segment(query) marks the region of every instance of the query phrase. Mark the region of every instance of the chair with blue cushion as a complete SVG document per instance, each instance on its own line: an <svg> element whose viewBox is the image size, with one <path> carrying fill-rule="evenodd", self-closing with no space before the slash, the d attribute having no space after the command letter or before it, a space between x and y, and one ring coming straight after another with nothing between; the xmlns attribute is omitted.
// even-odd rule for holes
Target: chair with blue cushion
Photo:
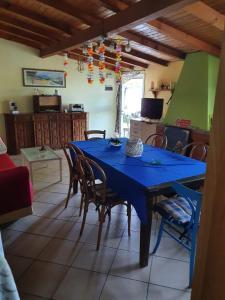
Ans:
<svg viewBox="0 0 225 300"><path fill-rule="evenodd" d="M187 145L190 141L190 133L191 133L190 129L177 127L178 126L165 126L164 133L167 138L168 141L167 146L167 150L174 152L181 153L183 149L183 147Z"/></svg>
<svg viewBox="0 0 225 300"><path fill-rule="evenodd" d="M154 205L154 210L161 215L161 222L158 234L157 242L153 251L153 255L156 252L161 240L163 232L164 232L184 247L190 252L190 259L189 282L189 287L191 286L193 274L195 258L196 248L196 243L197 235L199 224L200 214L202 199L202 194L198 192L186 187L179 183L175 182L172 186L177 195L174 197L163 200Z"/></svg>

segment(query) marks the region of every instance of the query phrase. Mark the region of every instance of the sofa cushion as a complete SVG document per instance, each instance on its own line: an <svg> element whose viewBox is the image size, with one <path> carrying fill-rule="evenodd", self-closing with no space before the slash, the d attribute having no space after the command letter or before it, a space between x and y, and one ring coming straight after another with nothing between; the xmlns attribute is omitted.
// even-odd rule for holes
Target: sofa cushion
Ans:
<svg viewBox="0 0 225 300"><path fill-rule="evenodd" d="M14 168L16 167L14 163L12 161L8 155L9 154L0 154L0 171L2 171L8 169Z"/></svg>

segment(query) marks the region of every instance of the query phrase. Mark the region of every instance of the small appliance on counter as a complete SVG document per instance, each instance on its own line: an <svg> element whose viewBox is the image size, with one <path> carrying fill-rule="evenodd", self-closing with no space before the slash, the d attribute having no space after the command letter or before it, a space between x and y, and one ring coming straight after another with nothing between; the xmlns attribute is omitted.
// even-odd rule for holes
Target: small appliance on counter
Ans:
<svg viewBox="0 0 225 300"><path fill-rule="evenodd" d="M16 102L14 100L10 100L12 101L9 101L9 109L12 114L18 114L19 113Z"/></svg>
<svg viewBox="0 0 225 300"><path fill-rule="evenodd" d="M69 112L84 112L84 105L82 104L69 104Z"/></svg>
<svg viewBox="0 0 225 300"><path fill-rule="evenodd" d="M61 96L57 95L34 95L33 98L33 108L35 113L46 112L61 112L62 105Z"/></svg>

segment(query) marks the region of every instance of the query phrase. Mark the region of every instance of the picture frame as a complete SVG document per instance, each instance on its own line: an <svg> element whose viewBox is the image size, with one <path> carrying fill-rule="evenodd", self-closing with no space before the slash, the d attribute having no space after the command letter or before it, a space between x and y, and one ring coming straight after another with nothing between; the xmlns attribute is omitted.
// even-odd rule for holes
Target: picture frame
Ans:
<svg viewBox="0 0 225 300"><path fill-rule="evenodd" d="M62 88L66 88L66 81L65 72L60 70L37 69L27 68L22 68L23 84L23 86L28 87L43 87Z"/></svg>

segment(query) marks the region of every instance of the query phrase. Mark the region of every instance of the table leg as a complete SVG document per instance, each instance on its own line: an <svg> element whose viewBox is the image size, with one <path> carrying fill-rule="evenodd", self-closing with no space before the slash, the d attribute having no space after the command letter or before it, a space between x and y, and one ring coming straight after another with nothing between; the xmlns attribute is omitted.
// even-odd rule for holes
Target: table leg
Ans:
<svg viewBox="0 0 225 300"><path fill-rule="evenodd" d="M140 267L144 267L148 265L149 253L150 246L151 230L152 221L153 203L153 197L149 197L149 195L146 195L146 199L147 215L148 220L147 224L142 224L141 222L140 235L140 254L139 261Z"/></svg>

